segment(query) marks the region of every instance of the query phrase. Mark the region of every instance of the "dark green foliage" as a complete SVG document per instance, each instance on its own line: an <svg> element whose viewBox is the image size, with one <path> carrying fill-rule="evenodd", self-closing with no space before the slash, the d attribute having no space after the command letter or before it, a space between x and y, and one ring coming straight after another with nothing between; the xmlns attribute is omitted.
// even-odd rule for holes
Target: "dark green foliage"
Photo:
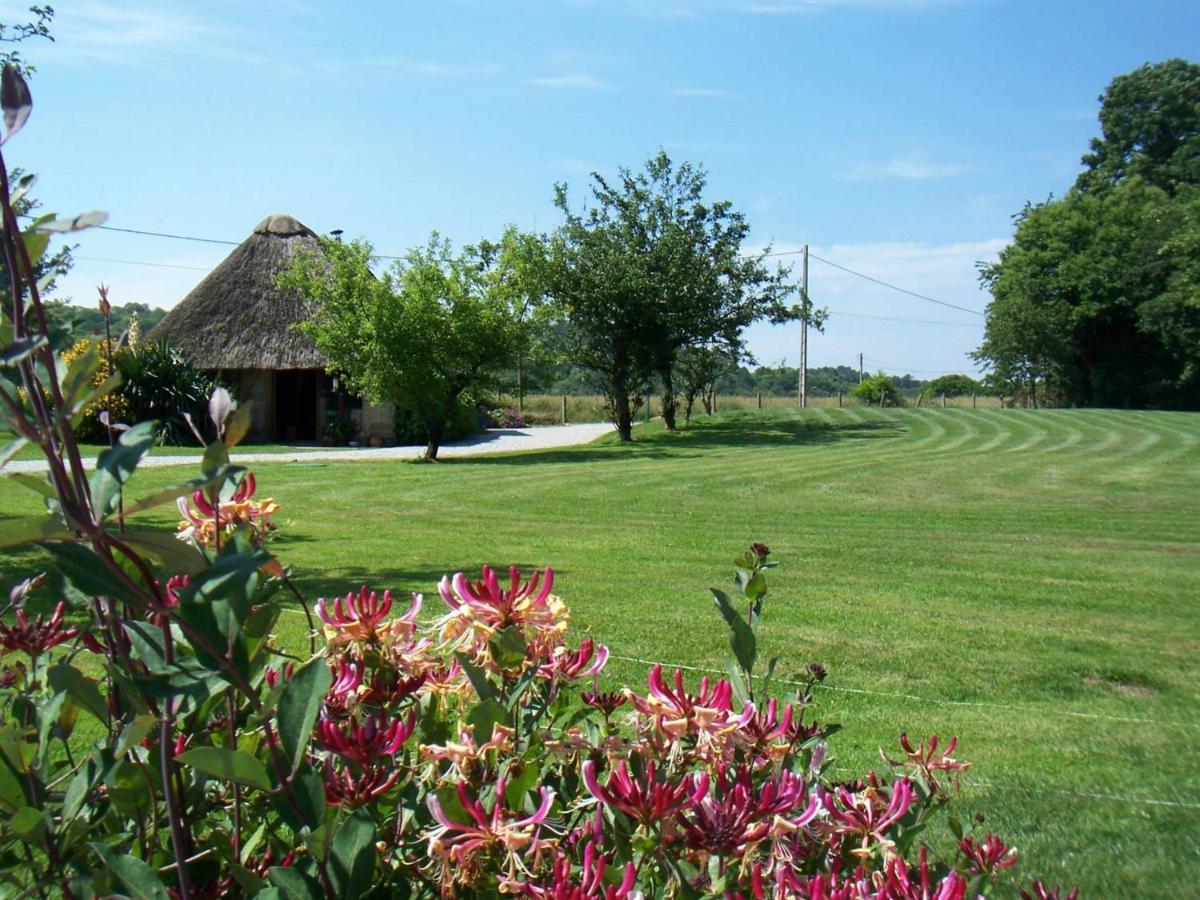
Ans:
<svg viewBox="0 0 1200 900"><path fill-rule="evenodd" d="M979 382L969 376L961 374L948 374L934 379L924 385L921 392L922 398L934 398L943 395L947 397L959 397L973 394L986 393Z"/></svg>
<svg viewBox="0 0 1200 900"><path fill-rule="evenodd" d="M1104 95L1100 116L1103 132L1084 161L1089 168L1063 198L1025 207L1018 217L1015 237L996 263L982 268L982 280L992 293L984 341L973 357L989 367L989 380L1001 392L1066 405L1200 409L1200 292L1196 289L1200 243L1200 66L1174 59L1115 79Z"/></svg>
<svg viewBox="0 0 1200 900"><path fill-rule="evenodd" d="M906 405L897 383L882 372L866 378L852 389L851 394L861 402L874 406L898 407Z"/></svg>
<svg viewBox="0 0 1200 900"><path fill-rule="evenodd" d="M122 377L119 395L124 399L129 420L135 422L154 420L158 422L158 437L162 443L181 444L195 440L184 416L189 415L197 428L203 428L206 420L205 408L210 394L219 385L217 379L192 367L179 349L163 340L124 348L115 355L115 367Z"/></svg>
<svg viewBox="0 0 1200 900"><path fill-rule="evenodd" d="M114 339L119 341L129 330L135 315L141 335L147 335L166 315L168 311L139 302L130 302L123 304L114 304L111 308L109 328ZM83 306L65 303L52 303L48 307L59 320L70 325L76 336L105 336L104 318L97 306Z"/></svg>
<svg viewBox="0 0 1200 900"><path fill-rule="evenodd" d="M443 441L450 442L472 436L481 432L482 428L479 411L474 405L460 400L449 412L444 423ZM424 421L412 410L404 406L396 406L394 418L394 432L397 445L424 443L429 438Z"/></svg>

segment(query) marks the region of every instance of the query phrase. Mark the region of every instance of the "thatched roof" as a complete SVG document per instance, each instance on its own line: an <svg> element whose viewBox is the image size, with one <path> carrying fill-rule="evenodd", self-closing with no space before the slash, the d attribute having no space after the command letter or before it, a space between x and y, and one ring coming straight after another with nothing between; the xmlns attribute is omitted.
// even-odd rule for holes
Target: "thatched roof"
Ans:
<svg viewBox="0 0 1200 900"><path fill-rule="evenodd" d="M166 338L181 348L194 366L204 369L303 369L322 368L326 362L311 340L291 326L310 317L311 304L295 293L278 289L275 283L276 276L286 269L298 251L319 252L316 235L294 217L276 214L266 217L243 242L201 282L155 327L148 337L155 340Z"/></svg>

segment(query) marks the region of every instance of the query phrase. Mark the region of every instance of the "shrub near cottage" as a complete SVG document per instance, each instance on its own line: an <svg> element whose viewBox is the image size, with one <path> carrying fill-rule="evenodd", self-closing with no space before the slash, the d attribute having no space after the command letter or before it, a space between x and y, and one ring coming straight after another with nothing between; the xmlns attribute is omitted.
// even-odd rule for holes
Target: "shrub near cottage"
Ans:
<svg viewBox="0 0 1200 900"><path fill-rule="evenodd" d="M793 697L779 701L769 693L775 660L757 673L757 636L764 612L769 550L757 544L735 562L734 590L712 592L735 654L727 679L696 678L654 667L644 688L602 692L598 680L609 652L591 639L575 640L551 570L445 577L423 618L424 598L361 587L308 608L294 593L285 567L268 552L274 501L258 498L253 477L229 458L250 423L247 411L217 390L207 409L218 438L206 447L199 477L170 489L138 493L135 470L156 439L154 422L128 427L88 475L79 458L73 422L96 398L94 353L67 366L43 324L41 299L30 275L46 233L93 225L100 216L36 221L26 236L17 231L0 157L1 248L12 284L0 374L0 423L14 437L5 457L31 441L46 453L48 476L19 480L47 498L49 514L0 522L0 544L39 543L49 556L48 570L13 588L0 619L0 886L11 896L190 898L442 897L625 898L639 897L960 898L1010 883L1017 853L992 834L962 834L954 856L934 861L921 842L921 830L953 793L966 764L954 758L954 742L901 740L884 774L835 783L826 769L830 728L809 720L811 687L826 673L813 665ZM281 611L298 603L312 616L309 644L295 656L270 638ZM6 68L2 96L9 138L29 116L28 88ZM175 501L185 519L176 534L139 525L139 513ZM1052 898L1058 893L1035 883L1026 896Z"/></svg>

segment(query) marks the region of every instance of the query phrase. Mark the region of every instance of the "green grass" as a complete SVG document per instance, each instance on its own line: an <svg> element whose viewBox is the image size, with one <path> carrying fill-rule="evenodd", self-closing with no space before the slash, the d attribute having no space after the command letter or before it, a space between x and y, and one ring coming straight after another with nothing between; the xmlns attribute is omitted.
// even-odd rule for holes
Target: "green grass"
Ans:
<svg viewBox="0 0 1200 900"><path fill-rule="evenodd" d="M829 689L818 692L821 717L846 724L833 742L839 766L856 773L878 764L878 747L893 748L898 733L959 735L960 755L975 762L957 809L964 819L976 810L1021 850L1024 872L1083 887L1090 896L1193 896L1200 815L1200 416L1166 413L936 409L885 411L859 408L733 412L695 421L688 431L672 436L653 423L640 427L632 447L607 438L583 448L460 459L429 467L402 463L332 463L324 467L256 466L261 490L283 504L277 549L311 599L362 584L425 592L430 608L438 604L434 583L444 573L491 564L554 565L557 590L571 606L576 633L590 632L621 656L720 667L727 654L725 634L705 589L728 579L731 558L753 539L768 543L781 566L772 572L764 636L785 674L817 659L830 668ZM37 496L0 482L0 512L17 515L38 509ZM613 660L608 679L644 684L645 665ZM184 477L183 470L142 472L132 494ZM17 581L38 559L27 552L6 559L4 585ZM303 616L294 615L282 637L298 641Z"/></svg>

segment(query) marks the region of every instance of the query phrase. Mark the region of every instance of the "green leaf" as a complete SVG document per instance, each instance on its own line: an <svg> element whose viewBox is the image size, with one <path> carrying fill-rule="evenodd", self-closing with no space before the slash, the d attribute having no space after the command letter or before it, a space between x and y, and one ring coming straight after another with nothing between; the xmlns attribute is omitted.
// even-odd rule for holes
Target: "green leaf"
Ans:
<svg viewBox="0 0 1200 900"><path fill-rule="evenodd" d="M227 418L223 442L224 446L228 449L232 449L242 441L250 429L252 422L250 413L251 405L248 401L239 405L232 415Z"/></svg>
<svg viewBox="0 0 1200 900"><path fill-rule="evenodd" d="M155 806L155 792L147 774L136 764L128 760L120 760L108 773L105 779L109 801L121 812L133 816L143 816Z"/></svg>
<svg viewBox="0 0 1200 900"><path fill-rule="evenodd" d="M15 472L8 476L10 480L23 486L43 496L57 500L56 490L44 475L37 475Z"/></svg>
<svg viewBox="0 0 1200 900"><path fill-rule="evenodd" d="M53 218L48 221L39 223L32 227L39 233L69 233L105 224L108 218L107 212L95 210L76 215L68 218Z"/></svg>
<svg viewBox="0 0 1200 900"><path fill-rule="evenodd" d="M22 437L18 437L0 451L0 467L8 463L22 449L29 443L28 439Z"/></svg>
<svg viewBox="0 0 1200 900"><path fill-rule="evenodd" d="M221 440L212 441L206 448L201 463L201 472L207 474L213 474L223 467L229 466L230 462L229 451Z"/></svg>
<svg viewBox="0 0 1200 900"><path fill-rule="evenodd" d="M105 866L129 893L132 900L169 900L169 894L155 872L142 860L132 856L117 853L103 844L94 842L89 844L102 860Z"/></svg>
<svg viewBox="0 0 1200 900"><path fill-rule="evenodd" d="M56 691L64 691L74 699L81 707L89 712L102 724L106 724L108 720L108 707L107 702L99 690L98 682L85 676L80 670L71 665L65 663L51 666L47 673L48 684Z"/></svg>
<svg viewBox="0 0 1200 900"><path fill-rule="evenodd" d="M376 852L374 847L375 835L375 826L368 812L361 808L354 811L341 825L332 839L329 857L329 875L340 898L359 898L371 887L375 868Z"/></svg>
<svg viewBox="0 0 1200 900"><path fill-rule="evenodd" d="M251 754L243 751L208 746L194 748L183 753L178 757L179 761L215 777L266 791L271 790L271 782L261 762Z"/></svg>
<svg viewBox="0 0 1200 900"><path fill-rule="evenodd" d="M100 518L107 516L116 506L116 500L122 487L135 470L141 459L156 443L156 423L152 421L140 423L123 432L116 444L99 455L91 481L91 490L93 506Z"/></svg>
<svg viewBox="0 0 1200 900"><path fill-rule="evenodd" d="M488 680L484 671L477 666L464 654L458 653L456 657L480 699L485 700L496 700L499 695L495 688Z"/></svg>
<svg viewBox="0 0 1200 900"><path fill-rule="evenodd" d="M62 819L64 823L68 823L77 816L82 809L92 791L99 782L103 773L97 754L90 757L73 777L69 783L64 796L62 811Z"/></svg>
<svg viewBox="0 0 1200 900"><path fill-rule="evenodd" d="M730 632L730 644L739 665L746 674L752 673L756 658L756 638L749 626L734 607L733 603L728 595L716 588L711 588L717 608L728 625Z"/></svg>
<svg viewBox="0 0 1200 900"><path fill-rule="evenodd" d="M521 666L525 659L526 649L526 643L520 629L516 626L508 626L498 631L489 642L489 647L494 661L501 669L508 670L515 669Z"/></svg>
<svg viewBox="0 0 1200 900"><path fill-rule="evenodd" d="M244 470L239 467L221 467L210 475L199 477L184 483L159 490L142 498L131 505L126 506L125 512L127 516L174 501L180 497L192 495L196 491L208 488L216 481L235 476Z"/></svg>
<svg viewBox="0 0 1200 900"><path fill-rule="evenodd" d="M481 701L472 708L465 718L466 722L474 726L474 740L479 744L485 743L491 739L496 723L506 723L507 713L504 706L497 699L489 699Z"/></svg>
<svg viewBox="0 0 1200 900"><path fill-rule="evenodd" d="M47 339L43 334L19 339L4 347L0 354L0 366L7 367L14 367L47 345Z"/></svg>
<svg viewBox="0 0 1200 900"><path fill-rule="evenodd" d="M11 818L8 823L9 827L18 837L27 842L35 845L40 843L40 839L46 828L46 819L41 810L26 806L18 810Z"/></svg>
<svg viewBox="0 0 1200 900"><path fill-rule="evenodd" d="M7 760L0 759L0 810L10 814L14 812L27 802L23 785L16 772Z"/></svg>
<svg viewBox="0 0 1200 900"><path fill-rule="evenodd" d="M322 900L324 892L316 879L301 872L293 867L276 867L268 868L268 878L290 900Z"/></svg>
<svg viewBox="0 0 1200 900"><path fill-rule="evenodd" d="M62 523L53 516L43 514L39 515L10 518L0 521L0 547L7 548L38 541L51 540L64 540L70 537Z"/></svg>
<svg viewBox="0 0 1200 900"><path fill-rule="evenodd" d="M91 383L91 379L100 366L101 362L99 342L92 342L88 347L86 351L71 362L62 381L61 388L65 400L69 409L78 393Z"/></svg>
<svg viewBox="0 0 1200 900"><path fill-rule="evenodd" d="M743 591L748 600L752 602L756 601L766 594L767 590L767 583L765 578L761 572L755 572L746 584Z"/></svg>
<svg viewBox="0 0 1200 900"><path fill-rule="evenodd" d="M280 741L290 769L295 770L302 760L312 734L320 707L331 684L331 673L323 658L317 657L298 669L292 678L287 681L277 706L277 718Z"/></svg>
<svg viewBox="0 0 1200 900"><path fill-rule="evenodd" d="M734 693L743 706L753 701L741 669L733 660L726 660L726 669L732 689Z"/></svg>
<svg viewBox="0 0 1200 900"><path fill-rule="evenodd" d="M306 760L300 766L292 780L292 786L295 802L294 806L287 792L281 789L273 794L274 807L280 816L297 833L304 827L313 828L320 826L324 818L326 807L324 781L322 777Z"/></svg>
<svg viewBox="0 0 1200 900"><path fill-rule="evenodd" d="M76 591L87 597L108 596L122 600L137 601L91 548L77 543L47 543L42 546L55 558L60 572Z"/></svg>
<svg viewBox="0 0 1200 900"><path fill-rule="evenodd" d="M165 532L137 531L128 531L119 535L120 539L145 555L157 561L173 574L198 575L209 567L209 562L195 546L179 539L173 533Z"/></svg>

